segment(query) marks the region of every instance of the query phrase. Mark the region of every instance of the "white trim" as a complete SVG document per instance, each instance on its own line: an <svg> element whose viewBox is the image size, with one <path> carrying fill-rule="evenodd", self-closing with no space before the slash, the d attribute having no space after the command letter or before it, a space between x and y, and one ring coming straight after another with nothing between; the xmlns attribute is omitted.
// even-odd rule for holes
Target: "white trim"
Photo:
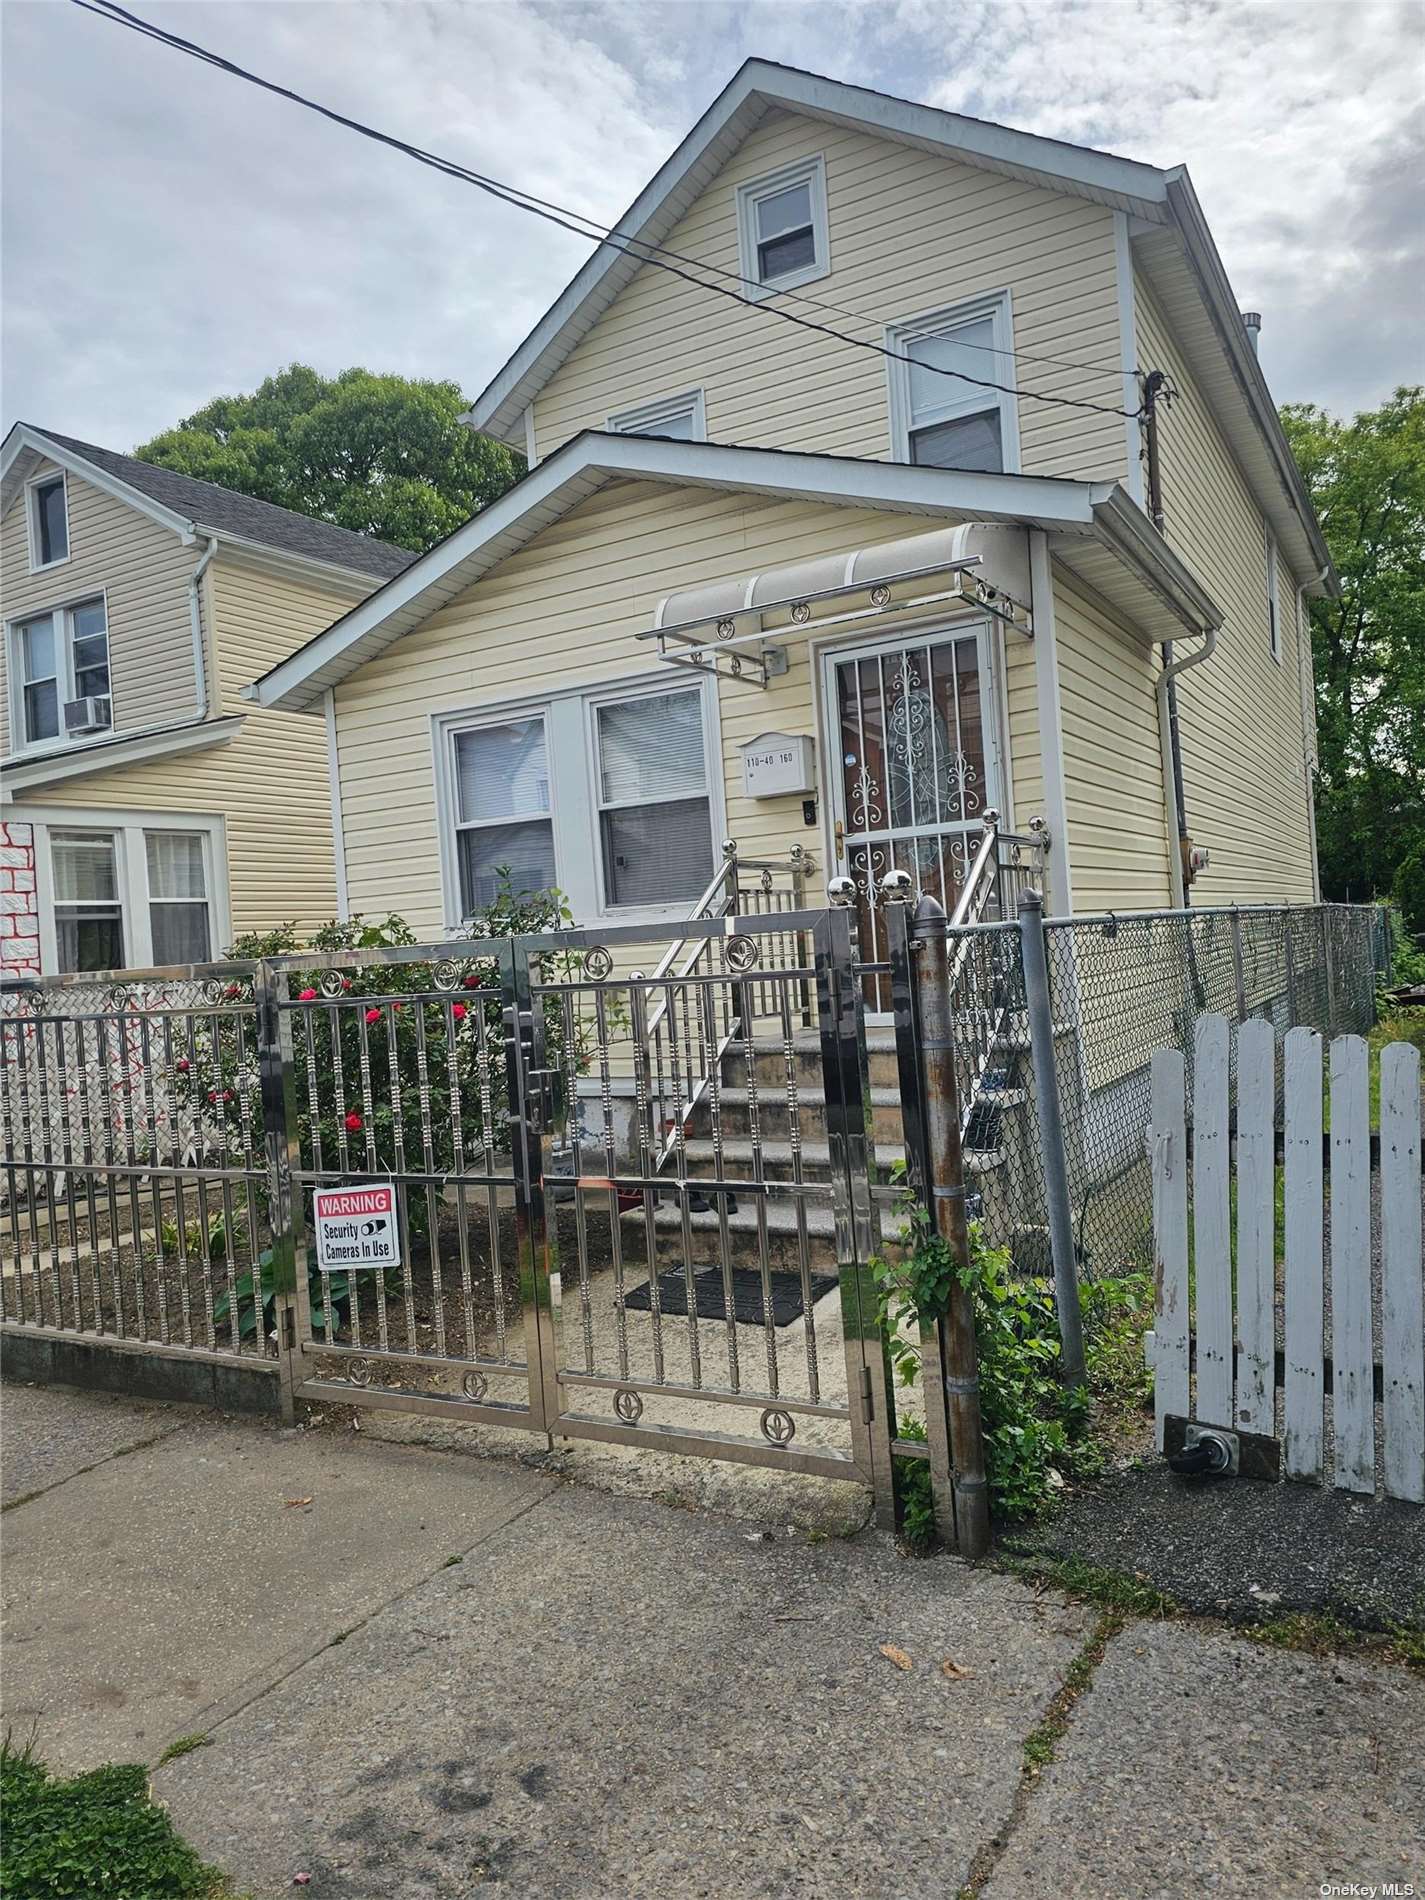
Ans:
<svg viewBox="0 0 1425 1900"><path fill-rule="evenodd" d="M338 918L344 922L349 916L349 899L344 847L344 830L339 756L334 691L330 688L323 694L329 789L331 811Z"/></svg>
<svg viewBox="0 0 1425 1900"><path fill-rule="evenodd" d="M245 722L245 715L232 715L176 727L154 727L20 760L4 761L4 786L12 795L105 770L119 770L137 764L230 743L237 738Z"/></svg>
<svg viewBox="0 0 1425 1900"><path fill-rule="evenodd" d="M1036 694L1046 818L1050 833L1050 847L1045 864L1048 914L1060 917L1073 914L1073 892L1063 744L1063 730L1052 565L1045 533L1036 530L1029 535L1031 586L1035 632L1034 647Z"/></svg>
<svg viewBox="0 0 1425 1900"><path fill-rule="evenodd" d="M910 465L910 437L916 425L910 394L910 364L902 359L911 344L929 336L941 336L974 322L991 321L995 356L987 358L986 379L1009 386L1005 389L981 389L967 383L965 396L945 400L922 427L994 410L1000 419L1002 466L1000 473L1019 474L1021 465L1011 294L1007 287L969 297L953 305L889 324L884 332L886 348L898 353L898 358L887 362L888 404L892 457Z"/></svg>
<svg viewBox="0 0 1425 1900"><path fill-rule="evenodd" d="M1281 563L1279 550L1269 525L1263 524L1267 612L1269 643L1268 649L1270 658L1279 666L1283 664Z"/></svg>
<svg viewBox="0 0 1425 1900"><path fill-rule="evenodd" d="M52 831L95 832L113 834L125 953L123 969L153 968L146 832L198 832L204 840L204 862L212 959L216 962L231 939L231 916L224 817L220 815L126 809L26 805L22 820L33 825L41 970L50 975L58 972L57 932L55 927Z"/></svg>
<svg viewBox="0 0 1425 1900"><path fill-rule="evenodd" d="M40 471L26 480L24 491L24 500L26 519L28 566L30 574L46 573L70 562L72 551L66 470L60 465L57 475L51 470ZM37 504L39 489L53 485L57 478L63 495L65 551L63 555L45 562L39 558L40 530Z"/></svg>
<svg viewBox="0 0 1425 1900"><path fill-rule="evenodd" d="M534 405L531 401L523 410L524 452L528 469L536 467L539 460L536 444Z"/></svg>
<svg viewBox="0 0 1425 1900"><path fill-rule="evenodd" d="M706 418L704 392L702 386L677 394L653 399L611 414L606 426L611 433L662 436L666 432L659 426L686 414L690 418L691 434L688 439L697 442L706 442Z"/></svg>
<svg viewBox="0 0 1425 1900"><path fill-rule="evenodd" d="M588 710L594 704L691 689L682 681L644 674L566 684L539 694L443 709L429 714L442 915L447 932L463 926L456 834L457 795L454 738L459 732L520 719L542 718L545 726L556 878L578 922L658 922L686 916L689 906L680 900L661 906L606 906L603 901L597 811L592 782L593 761ZM702 692L711 843L714 856L727 824L720 710L714 679L708 676L690 683Z"/></svg>
<svg viewBox="0 0 1425 1900"><path fill-rule="evenodd" d="M754 58L746 62L616 224L618 231L661 244L713 175L771 109L779 108L906 142L1005 175L1135 211L1157 224L1165 220L1166 175L1156 167L904 100ZM474 427L511 441L521 412L645 260L614 246L600 246L476 400L469 414Z"/></svg>
<svg viewBox="0 0 1425 1900"><path fill-rule="evenodd" d="M1125 488L1137 505L1146 509L1146 497L1142 458L1142 433L1137 414L1141 401L1138 374L1136 300L1128 213L1116 209L1113 213L1115 253L1116 301L1120 333L1121 405L1127 413L1124 422L1126 463Z"/></svg>
<svg viewBox="0 0 1425 1900"><path fill-rule="evenodd" d="M821 152L804 156L736 189L736 209L742 294L749 303L757 303L829 275L831 266L825 159ZM764 281L759 275L757 254L761 241L757 218L759 205L766 199L803 184L807 185L814 255L811 263Z"/></svg>
<svg viewBox="0 0 1425 1900"><path fill-rule="evenodd" d="M37 607L4 619L3 628L3 650L7 676L15 688L10 695L9 720L10 757L5 761L6 770L52 756L68 756L89 747L112 742L117 733L110 649L110 621L107 585L82 589L50 605ZM64 704L75 698L72 613L97 601L102 603L105 621L106 665L110 673L110 726L94 735L70 737L63 728ZM35 743L28 740L24 722L24 671L20 656L22 629L38 619L51 618L55 643L59 730L57 737Z"/></svg>
<svg viewBox="0 0 1425 1900"><path fill-rule="evenodd" d="M308 556L297 554L211 527L195 519L188 540L200 538L216 540L222 552L238 566L275 574L280 577L316 580L364 597L384 584L390 577Z"/></svg>
<svg viewBox="0 0 1425 1900"><path fill-rule="evenodd" d="M612 478L640 478L860 507L869 506L929 516L1039 526L1088 536L1099 532L1099 510L1110 507L1116 485L1047 477L938 470L899 463L648 438L587 431L569 441L507 493L244 691L247 698L297 712L313 708L323 691L411 629ZM1186 576L1188 571L1156 536L1158 558Z"/></svg>

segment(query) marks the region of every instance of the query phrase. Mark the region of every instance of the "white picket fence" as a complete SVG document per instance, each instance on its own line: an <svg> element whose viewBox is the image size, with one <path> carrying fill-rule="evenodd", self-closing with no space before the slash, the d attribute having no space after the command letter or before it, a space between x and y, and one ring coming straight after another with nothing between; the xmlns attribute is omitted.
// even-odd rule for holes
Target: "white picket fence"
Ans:
<svg viewBox="0 0 1425 1900"><path fill-rule="evenodd" d="M1342 1036L1330 1043L1330 1136L1323 1139L1323 1038L1308 1027L1289 1030L1282 1049L1284 1219L1277 1233L1276 1045L1272 1025L1255 1019L1236 1029L1236 1139L1230 1122L1231 1026L1223 1017L1207 1016L1196 1022L1191 1129L1188 1124L1184 1054L1171 1048L1153 1052L1151 1134L1156 1275L1155 1330L1150 1339L1159 1447L1168 1415L1283 1439L1283 1469L1288 1478L1326 1482L1328 1367L1330 1372L1331 1480L1337 1488L1425 1502L1425 1299L1422 1290L1421 1056L1409 1043L1390 1044L1381 1053L1378 1167L1373 1169L1368 1046L1359 1036ZM1232 1244L1235 1175L1235 1299Z"/></svg>

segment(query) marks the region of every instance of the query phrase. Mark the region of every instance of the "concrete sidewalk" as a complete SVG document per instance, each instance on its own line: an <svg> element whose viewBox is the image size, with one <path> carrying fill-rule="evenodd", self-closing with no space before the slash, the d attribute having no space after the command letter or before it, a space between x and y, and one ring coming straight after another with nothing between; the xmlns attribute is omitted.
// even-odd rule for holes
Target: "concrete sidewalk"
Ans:
<svg viewBox="0 0 1425 1900"><path fill-rule="evenodd" d="M492 1460L332 1433L297 1432L53 1391L6 1387L0 1425L25 1458L4 1523L9 1630L3 1657L6 1718L58 1766L157 1756L184 1732L212 1739L155 1772L155 1788L193 1844L259 1896L286 1895L301 1872L319 1900L445 1900L485 1893L564 1900L882 1896L1103 1896L1312 1896L1327 1882L1425 1878L1425 1682L1398 1669L1265 1650L1206 1625L1127 1623L1088 1671L1092 1609L947 1560L907 1563L884 1537L812 1538L752 1523L560 1482L538 1456ZM1023 1745L1068 1686L1081 1688L1048 1768L1027 1774Z"/></svg>

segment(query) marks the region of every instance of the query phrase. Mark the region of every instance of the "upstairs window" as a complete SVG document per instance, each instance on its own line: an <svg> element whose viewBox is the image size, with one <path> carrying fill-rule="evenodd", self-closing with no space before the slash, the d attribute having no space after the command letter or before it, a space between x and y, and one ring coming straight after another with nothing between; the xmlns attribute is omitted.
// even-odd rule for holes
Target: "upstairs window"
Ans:
<svg viewBox="0 0 1425 1900"><path fill-rule="evenodd" d="M705 441L706 433L703 391L698 389L683 394L657 399L610 416L608 426L612 432L657 436L685 441Z"/></svg>
<svg viewBox="0 0 1425 1900"><path fill-rule="evenodd" d="M713 860L702 692L697 689L664 694L646 694L597 706L595 714L602 865L605 903L610 907L657 905L698 899L711 877Z"/></svg>
<svg viewBox="0 0 1425 1900"><path fill-rule="evenodd" d="M85 601L16 623L13 649L22 690L16 710L17 745L31 747L68 739L77 741L106 733L112 724L106 607L103 598Z"/></svg>
<svg viewBox="0 0 1425 1900"><path fill-rule="evenodd" d="M739 187L737 197L740 261L744 295L752 301L796 287L826 275L830 266L824 158L819 155L790 165L765 178Z"/></svg>
<svg viewBox="0 0 1425 1900"><path fill-rule="evenodd" d="M1272 659L1280 664L1282 658L1280 576L1278 550L1270 532L1266 532L1265 543L1269 653Z"/></svg>
<svg viewBox="0 0 1425 1900"><path fill-rule="evenodd" d="M456 836L462 915L485 909L495 900L506 869L515 892L548 892L556 883L550 780L545 723L542 715L485 724L455 734Z"/></svg>
<svg viewBox="0 0 1425 1900"><path fill-rule="evenodd" d="M69 555L66 482L63 474L33 482L29 488L29 543L31 571L65 562Z"/></svg>
<svg viewBox="0 0 1425 1900"><path fill-rule="evenodd" d="M1018 472L1019 453L1008 293L999 293L888 328L887 345L899 358L888 363L893 452L897 459L925 466L980 472Z"/></svg>

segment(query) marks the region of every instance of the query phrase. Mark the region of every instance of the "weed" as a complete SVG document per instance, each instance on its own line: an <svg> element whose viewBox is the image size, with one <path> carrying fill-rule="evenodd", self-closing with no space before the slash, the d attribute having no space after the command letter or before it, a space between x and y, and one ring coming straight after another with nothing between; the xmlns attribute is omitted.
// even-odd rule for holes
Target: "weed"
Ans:
<svg viewBox="0 0 1425 1900"><path fill-rule="evenodd" d="M233 1892L225 1877L203 1862L175 1830L167 1813L149 1799L147 1769L141 1764L112 1764L67 1780L51 1775L34 1753L33 1743L17 1750L7 1737L0 1747L0 1796L6 1823L0 1847L0 1891L33 1900L63 1900L86 1893L140 1896L145 1900L216 1900Z"/></svg>
<svg viewBox="0 0 1425 1900"><path fill-rule="evenodd" d="M177 1738L166 1747L159 1759L160 1767L189 1753L211 1744L214 1738L207 1733L192 1733Z"/></svg>
<svg viewBox="0 0 1425 1900"><path fill-rule="evenodd" d="M936 1544L936 1531L929 1460L911 1457L894 1460L893 1468L899 1511L901 1541L911 1555L926 1555ZM926 1442L926 1429L922 1421L909 1417L896 1421L899 1439L920 1443Z"/></svg>
<svg viewBox="0 0 1425 1900"><path fill-rule="evenodd" d="M1344 1623L1330 1612L1290 1611L1241 1626L1241 1635L1262 1646L1319 1656L1357 1652L1376 1660L1399 1663L1416 1670L1425 1670L1425 1628L1396 1624L1385 1632L1367 1632Z"/></svg>
<svg viewBox="0 0 1425 1900"><path fill-rule="evenodd" d="M1105 1608L1100 1612L1089 1638L1071 1663L1060 1688L1042 1719L1024 1740L1023 1751L1026 1772L1036 1774L1054 1760L1058 1744L1067 1732L1073 1706L1091 1684L1109 1642L1124 1625L1124 1614L1116 1608Z"/></svg>
<svg viewBox="0 0 1425 1900"><path fill-rule="evenodd" d="M461 1564L463 1560L462 1554L455 1554L448 1557L443 1563L442 1568L449 1568L457 1566Z"/></svg>
<svg viewBox="0 0 1425 1900"><path fill-rule="evenodd" d="M1176 1615L1180 1608L1175 1599L1142 1576L1119 1572L1076 1558L1023 1557L1011 1554L1000 1558L1001 1567L1025 1579L1055 1586L1070 1595L1095 1604L1102 1610L1122 1616L1131 1615L1165 1618Z"/></svg>

